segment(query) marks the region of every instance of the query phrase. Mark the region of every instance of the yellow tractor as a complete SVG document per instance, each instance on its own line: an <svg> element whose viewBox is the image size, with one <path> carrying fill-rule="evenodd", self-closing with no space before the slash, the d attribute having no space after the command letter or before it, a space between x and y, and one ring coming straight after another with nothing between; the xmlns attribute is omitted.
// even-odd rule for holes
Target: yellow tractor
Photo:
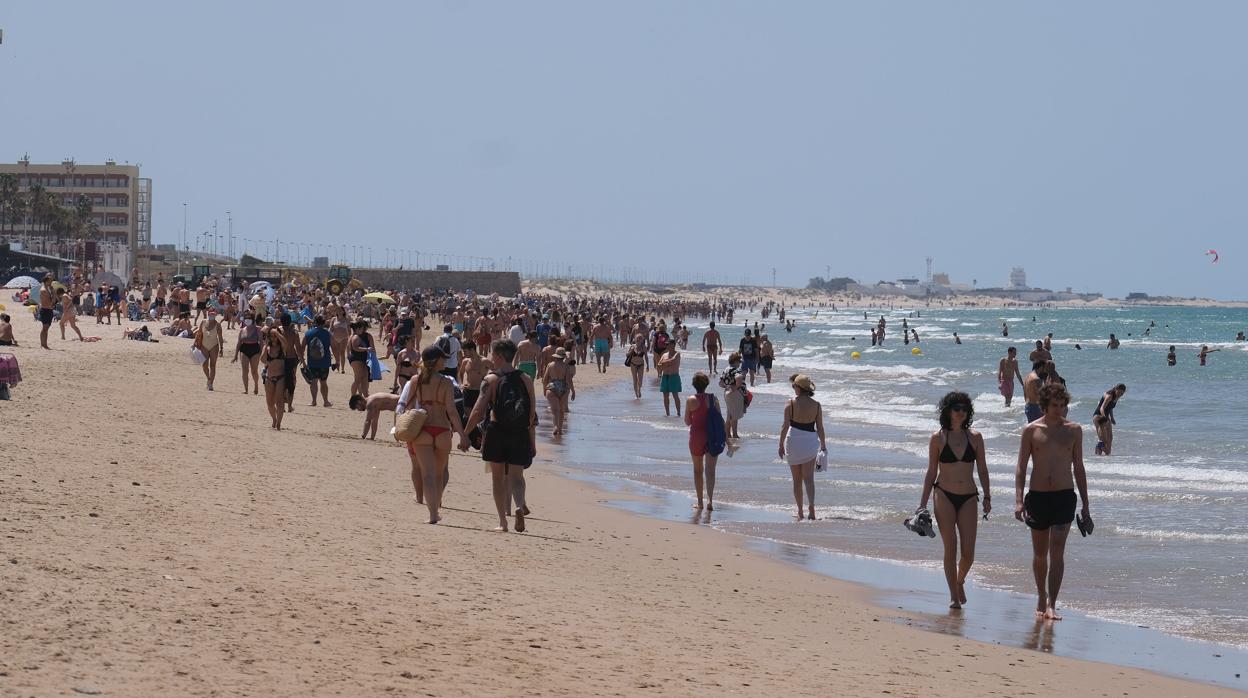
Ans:
<svg viewBox="0 0 1248 698"><path fill-rule="evenodd" d="M357 279L353 279L351 275L351 269L345 265L337 264L330 267L327 275L327 279L325 283L325 290L334 295L341 293L344 289L359 290L363 288L363 284Z"/></svg>

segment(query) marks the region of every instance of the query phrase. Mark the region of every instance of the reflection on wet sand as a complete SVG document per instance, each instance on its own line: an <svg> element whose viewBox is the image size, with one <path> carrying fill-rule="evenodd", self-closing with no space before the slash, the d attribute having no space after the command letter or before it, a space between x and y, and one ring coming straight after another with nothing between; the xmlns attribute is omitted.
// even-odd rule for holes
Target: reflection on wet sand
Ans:
<svg viewBox="0 0 1248 698"><path fill-rule="evenodd" d="M1022 642L1023 646L1029 649L1042 651L1048 653L1052 653L1054 646L1056 621L1037 619L1034 624L1030 632Z"/></svg>

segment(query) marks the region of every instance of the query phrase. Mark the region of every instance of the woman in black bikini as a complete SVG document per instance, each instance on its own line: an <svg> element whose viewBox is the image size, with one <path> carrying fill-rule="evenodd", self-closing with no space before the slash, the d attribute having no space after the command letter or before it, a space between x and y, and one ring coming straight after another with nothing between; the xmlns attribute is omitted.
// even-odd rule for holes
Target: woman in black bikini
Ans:
<svg viewBox="0 0 1248 698"><path fill-rule="evenodd" d="M1098 442L1095 449L1096 455L1111 455L1113 440L1113 427L1116 423L1113 413L1117 402L1126 392L1126 384L1118 384L1103 394L1092 417L1092 421L1098 437Z"/></svg>
<svg viewBox="0 0 1248 698"><path fill-rule="evenodd" d="M373 339L367 330L369 326L368 321L360 320L351 327L355 331L348 343L348 361L353 373L353 380L351 388L351 394L367 398L370 375L368 355L369 350L374 346Z"/></svg>
<svg viewBox="0 0 1248 698"><path fill-rule="evenodd" d="M979 498L973 471L977 470L984 489L982 506L985 517L991 510L989 478L982 434L970 428L974 413L971 398L963 392L949 392L941 401L939 411L940 430L932 435L929 444L929 460L919 508L926 509L933 488L940 492L935 501L934 513L944 547L944 570L951 597L950 608L957 609L966 603L964 583L973 563L978 519L974 500Z"/></svg>
<svg viewBox="0 0 1248 698"><path fill-rule="evenodd" d="M249 311L244 316L243 322L239 332L232 363L238 363L240 352L244 357L241 367L244 388L243 393L247 394L249 386L249 372L251 382L254 386L252 394L257 394L261 383L259 372L262 332L255 322L254 314Z"/></svg>
<svg viewBox="0 0 1248 698"><path fill-rule="evenodd" d="M414 336L403 334L401 348L395 356L396 366L394 383L391 390L402 389L416 372L415 364L420 360L419 355L414 348Z"/></svg>
<svg viewBox="0 0 1248 698"><path fill-rule="evenodd" d="M463 435L462 424L455 404L453 379L440 373L445 365L446 354L439 347L433 345L423 349L417 375L405 385L396 408L396 416L411 408L422 408L428 413L421 431L415 440L408 443L407 448L412 464L412 479L418 502L423 499L429 510L429 524L436 524L441 518L439 511L443 493L449 481L449 456L452 442L451 433Z"/></svg>
<svg viewBox="0 0 1248 698"><path fill-rule="evenodd" d="M283 416L285 412L285 364L286 342L279 328L268 329L267 340L259 357L265 364L264 381L266 396L266 404L272 420L271 428L280 430Z"/></svg>

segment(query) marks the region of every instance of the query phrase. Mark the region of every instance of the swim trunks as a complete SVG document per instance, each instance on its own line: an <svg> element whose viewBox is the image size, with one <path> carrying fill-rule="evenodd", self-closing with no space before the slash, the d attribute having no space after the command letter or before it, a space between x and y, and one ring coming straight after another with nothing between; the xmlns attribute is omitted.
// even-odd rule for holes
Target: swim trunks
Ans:
<svg viewBox="0 0 1248 698"><path fill-rule="evenodd" d="M765 369L772 369L774 357L769 355L760 358L761 366Z"/></svg>
<svg viewBox="0 0 1248 698"><path fill-rule="evenodd" d="M661 376L659 390L664 393L678 393L682 391L681 379L679 374L666 374Z"/></svg>
<svg viewBox="0 0 1248 698"><path fill-rule="evenodd" d="M327 379L330 371L329 367L323 367L319 368L313 367L309 367L306 369L307 373L306 378L313 381L318 380L322 381Z"/></svg>
<svg viewBox="0 0 1248 698"><path fill-rule="evenodd" d="M1053 526L1067 525L1074 521L1077 499L1074 489L1057 491L1029 491L1026 495L1024 501L1024 520L1027 525L1034 530L1046 530Z"/></svg>
<svg viewBox="0 0 1248 698"><path fill-rule="evenodd" d="M1043 416L1043 411L1039 404L1033 403L1027 403L1025 406L1025 417L1028 423L1035 421Z"/></svg>
<svg viewBox="0 0 1248 698"><path fill-rule="evenodd" d="M45 325L50 325L53 321L54 317L54 313L53 309L47 308L41 308L39 311L39 322Z"/></svg>
<svg viewBox="0 0 1248 698"><path fill-rule="evenodd" d="M1014 382L1012 376L1008 380L1004 378L999 381L999 390L1000 394L1008 399L1012 398L1014 394Z"/></svg>
<svg viewBox="0 0 1248 698"><path fill-rule="evenodd" d="M757 371L757 358L742 358L741 365L741 370L744 372Z"/></svg>
<svg viewBox="0 0 1248 698"><path fill-rule="evenodd" d="M205 310L207 307L207 301L196 301L196 310Z"/></svg>
<svg viewBox="0 0 1248 698"><path fill-rule="evenodd" d="M593 345L595 354L602 355L607 355L610 351L610 345L608 340L604 339L595 339Z"/></svg>
<svg viewBox="0 0 1248 698"><path fill-rule="evenodd" d="M532 379L536 380L536 376L537 366L535 362L521 362L517 365L517 369L529 375Z"/></svg>
<svg viewBox="0 0 1248 698"><path fill-rule="evenodd" d="M532 444L527 429L515 432L507 432L494 423L490 423L486 431L481 448L482 460L492 463L503 463L507 465L518 465L525 469L531 467L533 456Z"/></svg>

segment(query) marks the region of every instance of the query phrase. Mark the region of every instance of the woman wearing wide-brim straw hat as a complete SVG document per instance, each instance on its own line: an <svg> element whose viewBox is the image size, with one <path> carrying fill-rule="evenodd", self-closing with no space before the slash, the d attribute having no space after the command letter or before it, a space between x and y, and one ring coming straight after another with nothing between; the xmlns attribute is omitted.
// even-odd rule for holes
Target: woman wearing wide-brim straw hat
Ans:
<svg viewBox="0 0 1248 698"><path fill-rule="evenodd" d="M797 507L797 519L815 519L814 497L815 493L814 478L816 460L821 452L826 452L826 445L821 404L814 399L815 385L811 378L803 374L795 374L789 378L795 394L786 404L783 423L780 432L779 456L789 464L793 479L793 491ZM807 514L803 517L803 485L806 495Z"/></svg>
<svg viewBox="0 0 1248 698"><path fill-rule="evenodd" d="M543 390L552 410L554 426L553 436L558 437L563 434L565 420L569 407L569 401L575 398L574 377L576 369L575 357L570 355L565 347L559 347L554 351L551 362L545 367L542 377Z"/></svg>

